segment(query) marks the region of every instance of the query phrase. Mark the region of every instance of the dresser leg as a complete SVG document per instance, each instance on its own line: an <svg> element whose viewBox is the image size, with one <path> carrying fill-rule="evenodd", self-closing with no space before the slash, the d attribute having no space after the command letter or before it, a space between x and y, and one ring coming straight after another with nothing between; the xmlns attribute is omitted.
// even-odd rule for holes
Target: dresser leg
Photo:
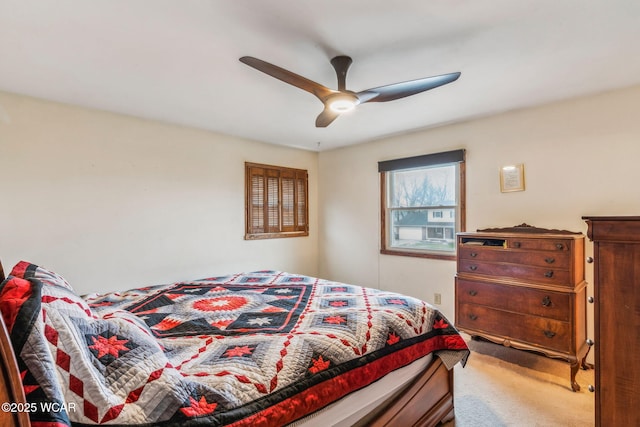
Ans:
<svg viewBox="0 0 640 427"><path fill-rule="evenodd" d="M582 359L581 362L581 368L584 370L593 369L594 367L594 365L586 362L587 357L590 351L592 346L589 346L586 353Z"/></svg>
<svg viewBox="0 0 640 427"><path fill-rule="evenodd" d="M571 387L574 392L576 392L580 390L580 386L576 381L576 376L579 369L581 365L581 363L577 361L575 361L575 362L571 364Z"/></svg>

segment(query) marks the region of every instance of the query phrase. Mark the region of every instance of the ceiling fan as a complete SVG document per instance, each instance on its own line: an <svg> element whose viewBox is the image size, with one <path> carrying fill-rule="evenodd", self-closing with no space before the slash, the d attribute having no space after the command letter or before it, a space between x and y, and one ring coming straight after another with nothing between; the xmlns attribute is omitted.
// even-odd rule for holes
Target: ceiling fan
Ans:
<svg viewBox="0 0 640 427"><path fill-rule="evenodd" d="M330 61L336 72L338 81L338 90L333 90L290 71L256 58L248 56L242 56L239 60L245 64L282 81L304 90L316 96L324 105L324 109L316 119L316 127L326 127L336 119L340 114L353 109L356 105L368 102L387 102L423 92L452 82L458 79L461 73L457 72L434 76L377 87L358 92L354 92L346 89L346 74L352 62L351 58L347 56L336 56Z"/></svg>

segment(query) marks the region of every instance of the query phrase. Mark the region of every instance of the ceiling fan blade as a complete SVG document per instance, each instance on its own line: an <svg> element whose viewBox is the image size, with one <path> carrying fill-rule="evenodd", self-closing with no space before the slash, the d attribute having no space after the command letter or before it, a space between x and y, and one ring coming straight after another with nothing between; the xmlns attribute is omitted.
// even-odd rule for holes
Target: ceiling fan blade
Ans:
<svg viewBox="0 0 640 427"><path fill-rule="evenodd" d="M311 93L317 97L322 101L332 94L336 92L322 85L285 69L256 58L248 56L242 56L239 60L245 64L273 77Z"/></svg>
<svg viewBox="0 0 640 427"><path fill-rule="evenodd" d="M340 114L330 109L330 108L326 106L322 113L317 117L316 122L316 127L326 127L334 121Z"/></svg>
<svg viewBox="0 0 640 427"><path fill-rule="evenodd" d="M360 103L371 102L387 102L423 92L452 82L458 79L461 74L459 71L452 73L409 81L368 89L357 93Z"/></svg>

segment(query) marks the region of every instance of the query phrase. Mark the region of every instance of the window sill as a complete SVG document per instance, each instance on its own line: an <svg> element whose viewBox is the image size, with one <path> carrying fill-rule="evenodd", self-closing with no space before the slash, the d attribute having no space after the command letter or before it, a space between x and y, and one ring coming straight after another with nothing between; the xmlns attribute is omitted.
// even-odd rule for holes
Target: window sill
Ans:
<svg viewBox="0 0 640 427"><path fill-rule="evenodd" d="M456 254L447 254L433 253L413 251L399 250L381 249L380 254L388 255L401 256L412 257L433 259L448 260L456 261Z"/></svg>
<svg viewBox="0 0 640 427"><path fill-rule="evenodd" d="M303 232L294 232L272 233L246 234L244 238L246 240L274 239L279 238L300 237L309 236L308 230Z"/></svg>

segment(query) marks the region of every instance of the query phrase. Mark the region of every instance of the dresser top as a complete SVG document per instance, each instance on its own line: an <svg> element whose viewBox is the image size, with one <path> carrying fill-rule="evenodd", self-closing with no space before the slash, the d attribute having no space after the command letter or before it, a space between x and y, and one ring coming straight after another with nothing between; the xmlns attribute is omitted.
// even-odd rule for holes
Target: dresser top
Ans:
<svg viewBox="0 0 640 427"><path fill-rule="evenodd" d="M582 218L583 220L594 221L640 221L640 216L583 216Z"/></svg>
<svg viewBox="0 0 640 427"><path fill-rule="evenodd" d="M551 229L536 227L524 223L513 227L494 228L478 229L477 232L462 232L457 234L461 236L498 233L504 236L512 235L516 237L530 236L533 237L539 236L540 237L552 237L554 236L569 237L573 236L578 237L582 236L582 232L576 232L565 230Z"/></svg>
<svg viewBox="0 0 640 427"><path fill-rule="evenodd" d="M586 216L582 219L586 221L588 228L587 234L591 241L610 241L635 243L640 242L640 216Z"/></svg>

